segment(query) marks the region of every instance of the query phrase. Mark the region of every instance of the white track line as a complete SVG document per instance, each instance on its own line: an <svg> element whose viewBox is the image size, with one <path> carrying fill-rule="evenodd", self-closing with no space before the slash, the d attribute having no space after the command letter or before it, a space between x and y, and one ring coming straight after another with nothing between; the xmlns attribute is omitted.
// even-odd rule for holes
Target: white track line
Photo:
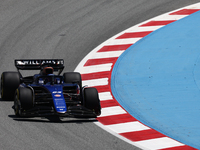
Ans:
<svg viewBox="0 0 200 150"><path fill-rule="evenodd" d="M111 125L107 125L106 127L113 131L117 133L122 133L129 132L138 131L150 129L150 128L144 125L137 121L132 122L124 123L123 123Z"/></svg>
<svg viewBox="0 0 200 150"><path fill-rule="evenodd" d="M112 100L113 98L110 92L101 92L103 93L99 93L99 98L101 101L108 100Z"/></svg>
<svg viewBox="0 0 200 150"><path fill-rule="evenodd" d="M94 55L92 59L106 58L118 57L125 51L123 50L119 51L115 51L109 52L98 52Z"/></svg>
<svg viewBox="0 0 200 150"><path fill-rule="evenodd" d="M83 67L84 68L80 71L78 71L82 74L94 73L106 71L110 71L113 64L111 63L107 63L109 64L95 65L91 66L87 66Z"/></svg>
<svg viewBox="0 0 200 150"><path fill-rule="evenodd" d="M126 111L119 106L112 106L114 107L110 107L102 108L102 112L100 116L101 117L109 116L123 114L128 113Z"/></svg>

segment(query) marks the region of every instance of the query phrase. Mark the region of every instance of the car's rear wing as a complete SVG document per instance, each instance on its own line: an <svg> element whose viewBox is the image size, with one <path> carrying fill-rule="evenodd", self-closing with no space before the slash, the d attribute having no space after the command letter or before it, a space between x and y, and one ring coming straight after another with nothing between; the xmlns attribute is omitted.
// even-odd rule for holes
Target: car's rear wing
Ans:
<svg viewBox="0 0 200 150"><path fill-rule="evenodd" d="M62 71L64 68L64 60L62 59L16 59L15 61L15 65L18 70L39 70L43 67L41 66L50 66L54 68L54 71L57 71L62 72Z"/></svg>

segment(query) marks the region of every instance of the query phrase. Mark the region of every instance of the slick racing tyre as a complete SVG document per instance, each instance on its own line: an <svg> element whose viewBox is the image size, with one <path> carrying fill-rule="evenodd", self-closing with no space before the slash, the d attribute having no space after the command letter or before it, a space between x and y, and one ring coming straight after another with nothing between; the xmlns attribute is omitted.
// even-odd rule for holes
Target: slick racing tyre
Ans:
<svg viewBox="0 0 200 150"><path fill-rule="evenodd" d="M16 90L16 94L14 102L14 107L15 115L19 116L21 115L21 111L30 109L32 108L34 104L33 93L31 89L29 88L21 87Z"/></svg>
<svg viewBox="0 0 200 150"><path fill-rule="evenodd" d="M82 88L82 81L80 73L76 72L67 72L63 74L65 84L66 83L79 83L77 84L81 87L79 88Z"/></svg>
<svg viewBox="0 0 200 150"><path fill-rule="evenodd" d="M20 83L20 74L17 72L3 72L1 76L1 98L4 100L13 100L15 95L15 90L19 87Z"/></svg>
<svg viewBox="0 0 200 150"><path fill-rule="evenodd" d="M101 113L101 109L100 102L97 89L95 88L89 87L91 88L84 88L84 93L83 91L84 97L84 106L89 109L94 110L97 116L99 116Z"/></svg>
<svg viewBox="0 0 200 150"><path fill-rule="evenodd" d="M21 116L21 105L17 94L16 93L14 100L14 112L16 116Z"/></svg>

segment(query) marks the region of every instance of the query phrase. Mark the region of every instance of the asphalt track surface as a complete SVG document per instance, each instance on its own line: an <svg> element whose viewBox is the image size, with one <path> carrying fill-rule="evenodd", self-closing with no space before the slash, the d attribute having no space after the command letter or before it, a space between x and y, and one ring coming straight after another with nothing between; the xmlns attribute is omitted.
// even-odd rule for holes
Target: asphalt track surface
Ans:
<svg viewBox="0 0 200 150"><path fill-rule="evenodd" d="M20 0L16 1L10 0L5 1L1 0L0 4L0 68L1 72L15 70L14 63L14 59L27 58L64 58L66 67L64 71L73 71L84 56L97 46L114 35L134 25L164 13L198 2L198 0L162 0L158 1L154 0L128 0L122 1L118 0L112 1L100 0L102 1L86 0L79 1L77 0L70 1L58 0L25 0L27 1ZM112 150L117 149L138 149L115 137L103 130L94 124L95 120L73 119L58 119L53 117L49 118L16 118L12 109L13 102L0 100L0 141L0 145L1 149L78 149L93 149L97 150L108 149Z"/></svg>

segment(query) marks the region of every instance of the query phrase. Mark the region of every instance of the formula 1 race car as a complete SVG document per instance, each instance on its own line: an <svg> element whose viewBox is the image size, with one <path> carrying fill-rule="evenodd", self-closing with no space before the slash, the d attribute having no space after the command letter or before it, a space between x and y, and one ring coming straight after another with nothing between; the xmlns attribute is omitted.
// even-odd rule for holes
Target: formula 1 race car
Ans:
<svg viewBox="0 0 200 150"><path fill-rule="evenodd" d="M101 109L100 102L96 88L90 87L82 87L82 81L80 73L76 72L67 72L62 75L60 75L64 68L64 59L37 59L27 60L15 60L15 65L17 69L17 72L3 72L1 76L1 96L3 100L14 100L14 104L13 108L16 116L31 116L35 117L42 116L56 115L60 117L74 117L95 118L101 114ZM23 77L19 70L40 70L39 73L32 76ZM53 74L58 71L57 75Z"/></svg>

